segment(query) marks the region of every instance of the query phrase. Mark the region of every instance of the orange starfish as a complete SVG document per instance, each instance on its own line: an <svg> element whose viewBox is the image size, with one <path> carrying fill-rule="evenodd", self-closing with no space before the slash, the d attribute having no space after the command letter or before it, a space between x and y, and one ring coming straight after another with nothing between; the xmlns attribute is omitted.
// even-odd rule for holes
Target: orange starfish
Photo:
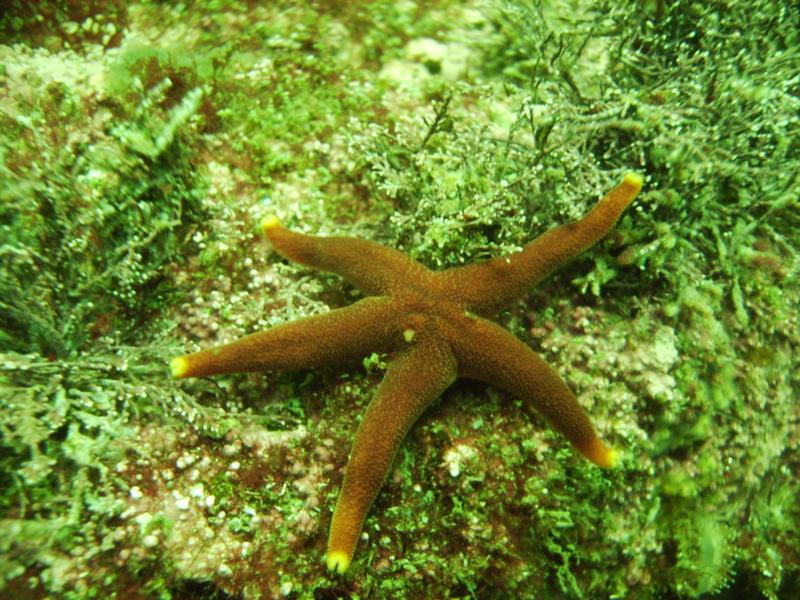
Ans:
<svg viewBox="0 0 800 600"><path fill-rule="evenodd" d="M327 568L343 574L349 566L366 516L386 478L395 455L406 434L421 413L459 377L473 378L505 389L542 413L586 458L603 468L613 467L618 455L600 440L572 391L536 353L505 329L486 319L512 303L559 266L605 237L642 188L642 176L629 174L580 220L549 230L516 253L477 264L435 272L399 252L369 241L346 237L315 237L286 230L273 215L263 220L261 227L277 252L290 260L343 276L368 296L351 305L246 336L235 342L172 359L171 373L178 378L251 371L304 369L357 360L374 352L393 352L392 359L357 431L330 529L327 553Z"/></svg>

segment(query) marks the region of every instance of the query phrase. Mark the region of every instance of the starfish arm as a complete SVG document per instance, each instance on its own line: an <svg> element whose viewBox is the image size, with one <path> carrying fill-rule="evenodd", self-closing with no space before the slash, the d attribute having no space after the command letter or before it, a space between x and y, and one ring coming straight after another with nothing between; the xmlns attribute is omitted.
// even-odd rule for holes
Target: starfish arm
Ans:
<svg viewBox="0 0 800 600"><path fill-rule="evenodd" d="M431 272L422 265L400 252L371 241L348 237L323 237L307 235L291 231L283 227L275 216L265 218L262 222L262 228L275 250L285 258L320 270L332 272L341 275L366 294L385 294L397 289L402 282L413 280L424 280L431 276Z"/></svg>
<svg viewBox="0 0 800 600"><path fill-rule="evenodd" d="M573 258L599 241L613 228L620 216L641 190L642 178L639 174L628 173L620 184L605 195L588 214L579 220L550 230L526 245L521 251L481 263L449 270L437 274L437 284L445 296L456 297L465 302L469 310L486 317L501 310L526 293L528 289L543 279L563 263Z"/></svg>
<svg viewBox="0 0 800 600"><path fill-rule="evenodd" d="M560 432L588 459L603 468L613 467L616 462L618 453L605 445L598 437L587 415L570 389L553 369L526 345L509 332L493 322L477 317L465 317L461 327L452 327L448 332L447 338L459 364L461 376L483 381L508 391L524 401L526 405L544 415L554 428Z"/></svg>
<svg viewBox="0 0 800 600"><path fill-rule="evenodd" d="M332 519L327 550L327 567L343 574L350 564L365 518L388 473L396 453L408 430L421 414L457 377L457 367L452 353L442 341L433 337L421 336L390 363L385 376L368 408L356 434L342 487Z"/></svg>
<svg viewBox="0 0 800 600"><path fill-rule="evenodd" d="M236 372L304 369L356 360L373 352L386 350L396 337L402 336L396 308L389 297L368 297L348 306L274 327L242 338L233 342L175 358L171 363L172 375L178 378L204 376Z"/></svg>

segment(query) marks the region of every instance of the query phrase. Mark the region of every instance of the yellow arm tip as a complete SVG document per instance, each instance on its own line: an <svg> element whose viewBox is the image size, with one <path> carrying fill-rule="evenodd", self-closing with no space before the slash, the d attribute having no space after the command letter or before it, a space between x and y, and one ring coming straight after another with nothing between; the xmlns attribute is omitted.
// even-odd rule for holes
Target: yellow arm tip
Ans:
<svg viewBox="0 0 800 600"><path fill-rule="evenodd" d="M616 450L608 448L605 455L605 464L599 465L604 468L610 469L614 468L619 465L620 459L620 453Z"/></svg>
<svg viewBox="0 0 800 600"><path fill-rule="evenodd" d="M188 371L189 364L185 357L177 357L172 359L170 363L170 367L171 373L174 378L181 378L185 377Z"/></svg>
<svg viewBox="0 0 800 600"><path fill-rule="evenodd" d="M613 468L619 464L620 458L619 452L607 446L598 438L594 437L591 441L578 448L585 457L598 466L605 469L609 469Z"/></svg>
<svg viewBox="0 0 800 600"><path fill-rule="evenodd" d="M327 555L327 567L329 571L339 574L344 574L347 570L351 561L349 555L342 551L329 551Z"/></svg>
<svg viewBox="0 0 800 600"><path fill-rule="evenodd" d="M622 184L628 187L634 188L634 194L638 194L641 189L643 185L643 177L641 174L633 172L627 172L624 177Z"/></svg>
<svg viewBox="0 0 800 600"><path fill-rule="evenodd" d="M263 232L267 234L272 230L281 226L281 224L277 216L273 215L268 215L262 219L260 226Z"/></svg>

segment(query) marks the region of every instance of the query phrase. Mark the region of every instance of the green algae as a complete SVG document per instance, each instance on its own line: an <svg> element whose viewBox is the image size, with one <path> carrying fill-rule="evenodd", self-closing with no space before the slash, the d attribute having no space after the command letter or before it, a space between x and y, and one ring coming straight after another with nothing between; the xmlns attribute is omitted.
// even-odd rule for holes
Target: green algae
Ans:
<svg viewBox="0 0 800 600"><path fill-rule="evenodd" d="M501 4L383 2L347 6L200 2L191 5L54 3L35 16L27 2L14 4L0 19L3 37L0 101L0 419L2 467L0 577L8 593L46 597L122 597L131 588L151 597L568 597L791 597L797 590L798 487L798 165L797 10L786 3L520 2ZM330 578L322 563L326 533L350 439L386 363L377 355L346 371L231 377L175 384L168 379L166 361L186 346L204 346L351 300L336 278L275 261L254 226L266 211L305 231L361 235L398 247L435 268L509 252L547 228L580 215L627 169L646 174L644 194L608 239L549 280L502 318L565 376L605 436L624 453L622 468L604 473L581 461L543 421L497 390L460 382L414 427L368 520L352 572L344 579Z"/></svg>

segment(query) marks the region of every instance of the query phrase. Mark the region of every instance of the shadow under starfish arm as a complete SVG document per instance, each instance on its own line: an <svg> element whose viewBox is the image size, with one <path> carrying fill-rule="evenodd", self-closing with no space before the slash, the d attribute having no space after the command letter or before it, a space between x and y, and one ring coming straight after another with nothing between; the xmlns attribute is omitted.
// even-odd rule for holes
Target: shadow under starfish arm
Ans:
<svg viewBox="0 0 800 600"><path fill-rule="evenodd" d="M521 251L476 264L448 270L435 275L443 294L459 295L467 304L468 310L486 317L495 314L526 294L530 288L568 261L592 246L609 233L625 210L641 190L643 179L639 174L627 173L620 184L607 193L585 216L577 221L557 227L541 235L526 245Z"/></svg>
<svg viewBox="0 0 800 600"><path fill-rule="evenodd" d="M392 360L382 381L368 407L355 436L342 487L333 516L328 540L327 565L330 570L344 574L350 564L366 516L385 480L398 449L410 428L422 413L457 378L457 368L453 354L442 340L433 335L420 335Z"/></svg>
<svg viewBox="0 0 800 600"><path fill-rule="evenodd" d="M421 264L398 251L371 241L346 236L321 237L302 234L284 228L276 217L272 216L263 219L261 226L276 252L288 259L324 271L332 272L340 275L366 294L386 294L403 287L409 281L426 280L432 276L431 272Z"/></svg>
<svg viewBox="0 0 800 600"><path fill-rule="evenodd" d="M358 360L374 352L384 352L397 341L397 333L400 329L398 311L392 298L381 296L365 298L351 305L322 314L301 319L246 336L233 342L175 358L169 363L173 376L178 378L197 377L228 373L276 370L306 369Z"/></svg>
<svg viewBox="0 0 800 600"><path fill-rule="evenodd" d="M574 394L555 371L529 347L508 331L495 323L479 317L464 317L461 328L449 327L446 336L458 362L461 376L482 381L507 391L524 401L526 405L543 415L555 429L564 435L582 455L600 467L612 468L618 460L618 453L604 444L597 435L585 411L579 404Z"/></svg>

